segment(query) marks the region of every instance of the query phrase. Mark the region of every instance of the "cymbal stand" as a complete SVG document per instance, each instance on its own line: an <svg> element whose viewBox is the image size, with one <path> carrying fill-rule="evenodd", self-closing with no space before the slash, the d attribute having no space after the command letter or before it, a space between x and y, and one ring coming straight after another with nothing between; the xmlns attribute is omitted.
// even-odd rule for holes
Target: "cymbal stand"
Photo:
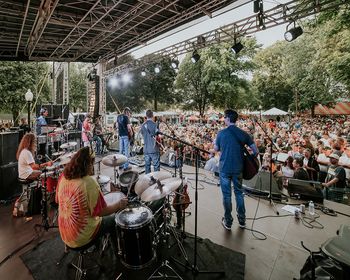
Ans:
<svg viewBox="0 0 350 280"><path fill-rule="evenodd" d="M34 227L35 231L38 228L42 228L46 231L47 231L51 228L58 228L58 226L50 225L49 222L47 204L47 170L46 168L43 170L44 174L44 184L42 189L43 193L42 196L41 205L42 223L40 224L35 224Z"/></svg>
<svg viewBox="0 0 350 280"><path fill-rule="evenodd" d="M198 268L197 261L197 248L198 236L197 232L198 228L198 185L199 163L199 152L209 153L208 151L201 149L196 146L189 143L178 138L177 137L168 135L162 132L158 133L167 137L185 145L193 148L195 152L195 223L194 246L194 256L193 265L191 265L188 261L187 263L183 263L176 259L172 257L171 259L178 264L184 267L192 272L193 276L194 277L195 277L199 274L218 274L223 275L226 273L223 271L207 271L201 270Z"/></svg>
<svg viewBox="0 0 350 280"><path fill-rule="evenodd" d="M169 234L170 236L169 229L170 229L179 246L180 250L184 253L184 257L188 259L185 251L182 245L177 236L177 234L174 230L170 225L170 219L169 215L172 211L167 211L167 209L170 209L169 196L169 194L164 201L163 208L163 217L164 221L163 234L164 239L165 237L165 242L167 246L167 250L169 247ZM183 278L176 272L174 268L170 266L169 261L167 258L163 260L160 266L158 266L148 279L178 279L183 280ZM169 271L172 275L167 274L165 271Z"/></svg>

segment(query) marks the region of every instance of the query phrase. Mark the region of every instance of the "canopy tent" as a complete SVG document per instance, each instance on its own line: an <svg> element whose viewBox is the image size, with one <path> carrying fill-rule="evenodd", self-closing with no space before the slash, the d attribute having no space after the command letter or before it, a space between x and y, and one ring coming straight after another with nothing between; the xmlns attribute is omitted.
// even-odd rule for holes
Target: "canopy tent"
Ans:
<svg viewBox="0 0 350 280"><path fill-rule="evenodd" d="M329 107L319 104L315 107L315 115L350 115L350 102L339 102L333 107Z"/></svg>
<svg viewBox="0 0 350 280"><path fill-rule="evenodd" d="M261 114L263 116L283 116L288 115L288 112L286 112L277 108L273 107L275 108L272 108L266 111Z"/></svg>

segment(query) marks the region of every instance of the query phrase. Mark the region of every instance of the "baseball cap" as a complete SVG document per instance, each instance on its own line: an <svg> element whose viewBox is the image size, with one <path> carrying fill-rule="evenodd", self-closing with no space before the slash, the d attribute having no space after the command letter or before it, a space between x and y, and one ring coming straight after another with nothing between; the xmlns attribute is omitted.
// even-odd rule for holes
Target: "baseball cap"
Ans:
<svg viewBox="0 0 350 280"><path fill-rule="evenodd" d="M333 158L337 160L339 160L339 156L337 154L333 153L331 154L327 157L332 158Z"/></svg>

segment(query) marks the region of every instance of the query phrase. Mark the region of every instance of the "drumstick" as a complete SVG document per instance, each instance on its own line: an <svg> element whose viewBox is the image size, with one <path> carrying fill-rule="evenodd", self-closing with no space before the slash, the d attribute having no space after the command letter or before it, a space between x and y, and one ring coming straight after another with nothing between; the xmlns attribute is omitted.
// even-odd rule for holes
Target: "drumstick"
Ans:
<svg viewBox="0 0 350 280"><path fill-rule="evenodd" d="M130 192L132 184L132 183L134 180L136 175L135 174L137 173L133 173L131 180L131 182L128 189L127 196L128 198L130 193Z"/></svg>

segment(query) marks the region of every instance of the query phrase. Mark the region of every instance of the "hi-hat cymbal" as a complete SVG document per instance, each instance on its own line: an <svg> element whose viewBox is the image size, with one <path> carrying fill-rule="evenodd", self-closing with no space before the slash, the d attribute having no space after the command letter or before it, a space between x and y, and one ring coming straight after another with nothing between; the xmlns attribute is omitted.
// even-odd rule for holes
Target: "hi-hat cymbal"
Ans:
<svg viewBox="0 0 350 280"><path fill-rule="evenodd" d="M180 178L169 178L161 181L159 181L159 186L158 183L157 183L151 186L144 191L141 196L141 200L146 202L158 200L168 195L174 191L181 185L182 181Z"/></svg>
<svg viewBox="0 0 350 280"><path fill-rule="evenodd" d="M63 122L61 121L65 121L67 120L63 119L57 118L59 119L54 119L51 121Z"/></svg>
<svg viewBox="0 0 350 280"><path fill-rule="evenodd" d="M65 152L63 151L59 151L52 154L54 156L60 156L65 154Z"/></svg>
<svg viewBox="0 0 350 280"><path fill-rule="evenodd" d="M60 146L61 149L66 149L75 147L77 144L77 142L67 142L69 143L65 143Z"/></svg>
<svg viewBox="0 0 350 280"><path fill-rule="evenodd" d="M150 173L140 176L140 177L135 186L135 193L139 196L148 188L155 183L154 180L161 180L159 181L172 177L171 173L166 171L157 171L155 172ZM153 179L150 178L154 177L153 178Z"/></svg>
<svg viewBox="0 0 350 280"><path fill-rule="evenodd" d="M103 175L93 175L95 176L91 176L100 184L105 184L109 182L110 181L110 177Z"/></svg>
<svg viewBox="0 0 350 280"><path fill-rule="evenodd" d="M119 154L115 154L113 155L109 155L105 157L102 159L102 163L107 166L114 167L119 166L123 164L127 161L127 157L123 155Z"/></svg>

